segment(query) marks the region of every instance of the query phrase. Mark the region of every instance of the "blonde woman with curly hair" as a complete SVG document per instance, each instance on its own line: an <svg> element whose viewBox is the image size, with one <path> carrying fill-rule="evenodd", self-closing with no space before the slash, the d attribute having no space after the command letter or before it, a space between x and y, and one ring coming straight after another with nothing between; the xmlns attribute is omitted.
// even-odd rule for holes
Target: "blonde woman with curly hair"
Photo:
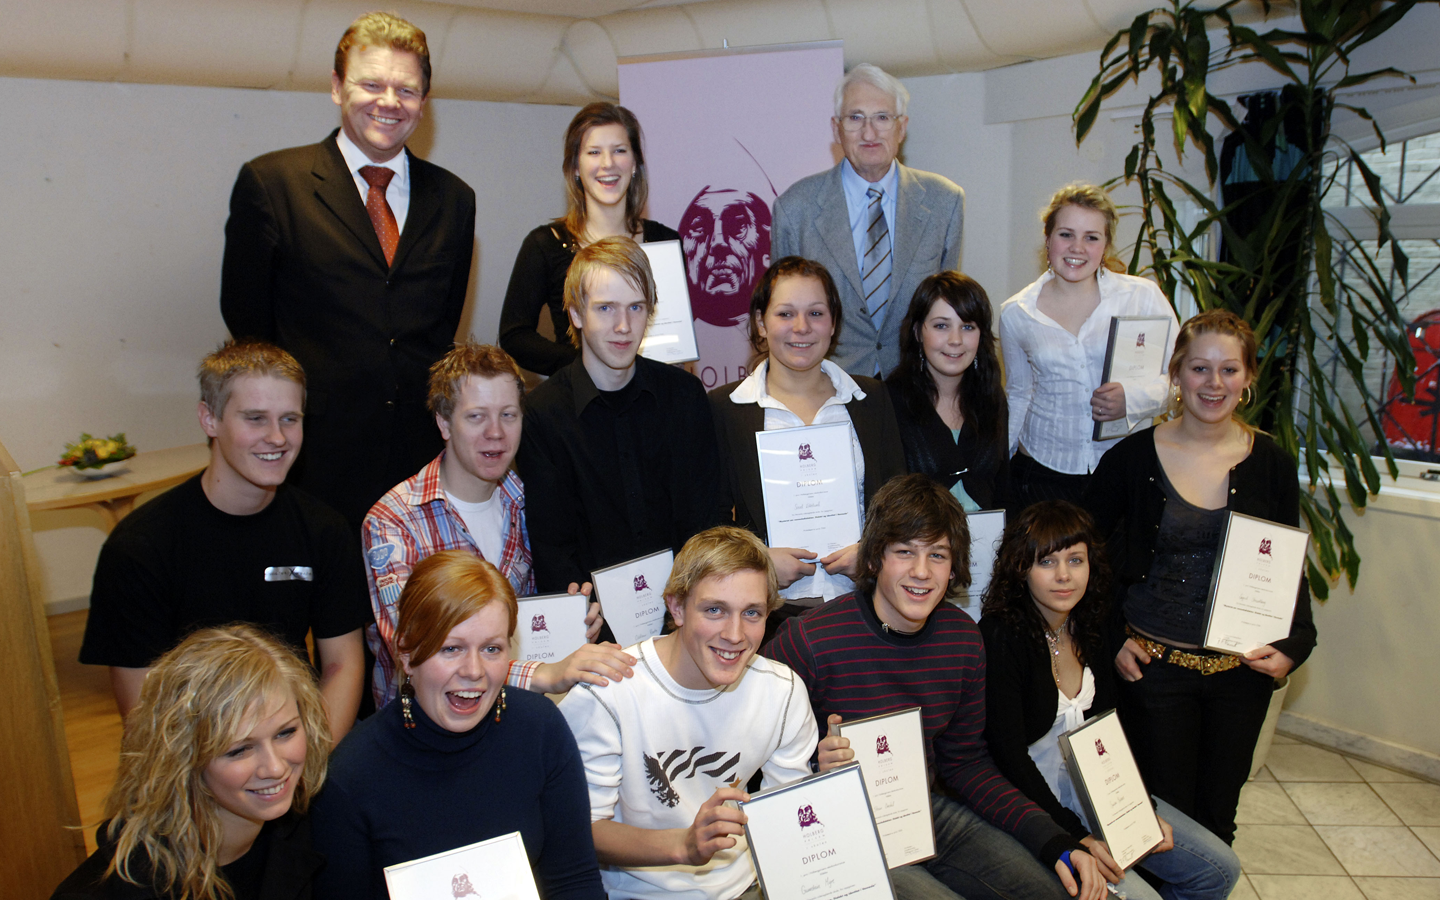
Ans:
<svg viewBox="0 0 1440 900"><path fill-rule="evenodd" d="M305 900L311 896L311 878L323 861L311 848L308 822L301 816L325 778L330 737L325 713L312 671L293 651L250 625L236 625L195 632L158 661L143 683L138 706L127 717L119 771L105 807L108 820L98 831L99 849L59 886L51 899L122 898L132 900L242 900L283 897Z"/></svg>

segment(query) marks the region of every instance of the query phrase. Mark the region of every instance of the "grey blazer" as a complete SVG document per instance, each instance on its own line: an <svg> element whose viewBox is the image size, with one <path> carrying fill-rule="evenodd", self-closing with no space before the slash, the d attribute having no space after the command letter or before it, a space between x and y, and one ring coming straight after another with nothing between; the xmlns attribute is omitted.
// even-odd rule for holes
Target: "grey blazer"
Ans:
<svg viewBox="0 0 1440 900"><path fill-rule="evenodd" d="M900 165L890 296L881 333L877 330L862 302L861 281L841 178L841 165L799 180L774 202L771 260L795 254L823 264L837 283L843 310L841 330L831 358L852 375L874 376L878 368L883 377L898 365L900 326L913 294L924 277L959 266L964 206L963 190L945 177Z"/></svg>

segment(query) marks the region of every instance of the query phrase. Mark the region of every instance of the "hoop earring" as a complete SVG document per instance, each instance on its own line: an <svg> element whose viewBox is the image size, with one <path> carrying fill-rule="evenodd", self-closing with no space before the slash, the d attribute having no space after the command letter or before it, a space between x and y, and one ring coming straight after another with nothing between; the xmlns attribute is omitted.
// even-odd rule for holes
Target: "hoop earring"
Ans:
<svg viewBox="0 0 1440 900"><path fill-rule="evenodd" d="M1253 391L1252 386L1248 385L1242 393L1242 397L1239 406L1244 407L1248 406L1253 400Z"/></svg>
<svg viewBox="0 0 1440 900"><path fill-rule="evenodd" d="M399 697L401 704L402 717L405 729L414 729L416 725L412 711L412 700L414 696L414 690L408 675L404 675L399 690Z"/></svg>
<svg viewBox="0 0 1440 900"><path fill-rule="evenodd" d="M506 692L505 687L503 685L495 708L494 721L497 723L501 721L501 714L506 708Z"/></svg>

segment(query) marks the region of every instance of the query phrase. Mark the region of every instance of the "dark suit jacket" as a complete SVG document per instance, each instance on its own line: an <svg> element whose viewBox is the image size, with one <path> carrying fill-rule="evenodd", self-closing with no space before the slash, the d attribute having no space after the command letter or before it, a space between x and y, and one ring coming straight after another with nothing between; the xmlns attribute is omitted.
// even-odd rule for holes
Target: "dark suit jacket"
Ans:
<svg viewBox="0 0 1440 900"><path fill-rule="evenodd" d="M946 177L900 165L890 295L882 329L878 331L863 304L860 275L841 176L842 164L797 181L776 200L773 208L772 259L794 254L819 262L829 271L838 288L843 308L843 323L831 359L852 375L874 375L877 363L882 374L889 374L899 363L899 328L914 294L922 279L943 270L959 268L964 207L964 192Z"/></svg>
<svg viewBox="0 0 1440 900"><path fill-rule="evenodd" d="M755 433L764 430L764 409L756 403L733 403L729 396L741 383L737 381L711 390L709 394L725 475L726 506L734 505L734 524L752 531L768 543L767 529ZM872 378L854 376L865 395L864 399L853 401L846 406L860 443L865 463L864 502L867 510L876 491L891 477L906 474L904 450L901 445L891 400L884 384Z"/></svg>
<svg viewBox="0 0 1440 900"><path fill-rule="evenodd" d="M357 529L368 509L386 490L418 471L440 451L442 443L432 417L424 408L429 367L453 345L464 304L474 246L475 191L446 170L409 154L411 189L409 210L392 265L387 266L377 236L332 133L323 143L269 153L243 165L232 193L222 273L221 312L233 336L264 338L291 352L306 371L308 392L303 452L289 478L338 509Z"/></svg>

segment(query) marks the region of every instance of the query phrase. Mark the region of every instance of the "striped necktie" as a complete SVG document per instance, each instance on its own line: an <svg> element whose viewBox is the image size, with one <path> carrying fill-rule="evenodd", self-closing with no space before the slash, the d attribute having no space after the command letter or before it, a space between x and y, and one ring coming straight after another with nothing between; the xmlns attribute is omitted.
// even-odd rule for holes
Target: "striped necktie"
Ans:
<svg viewBox="0 0 1440 900"><path fill-rule="evenodd" d="M884 309L888 300L892 265L891 242L882 204L884 192L880 187L872 186L867 190L867 196L870 200L868 211L867 247L862 260L862 288L865 306L877 331L881 328L884 318Z"/></svg>

